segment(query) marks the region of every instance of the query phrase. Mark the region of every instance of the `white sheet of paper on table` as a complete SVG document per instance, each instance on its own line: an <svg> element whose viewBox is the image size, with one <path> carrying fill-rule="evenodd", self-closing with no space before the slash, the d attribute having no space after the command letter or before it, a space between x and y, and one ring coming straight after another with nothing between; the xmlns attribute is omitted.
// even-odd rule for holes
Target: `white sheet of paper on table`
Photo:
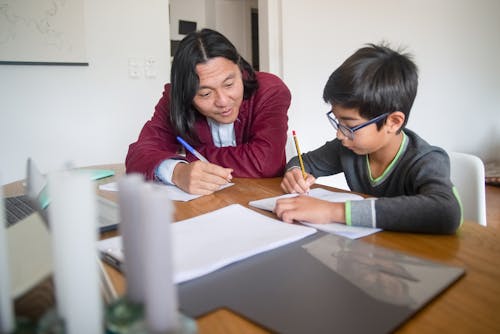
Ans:
<svg viewBox="0 0 500 334"><path fill-rule="evenodd" d="M185 192L176 186L172 185L160 185L167 189L169 199L175 201L189 201L198 198L204 195L195 195ZM99 185L99 189L105 191L118 191L118 187L116 182L112 182L108 183ZM224 185L218 190L222 190L235 184L233 183L228 183Z"/></svg>
<svg viewBox="0 0 500 334"><path fill-rule="evenodd" d="M380 231L382 229L351 226L339 223L319 224L314 224L306 222L300 222L303 224L325 232L337 234L352 239L357 239ZM332 202L344 202L348 200L363 200L362 196L356 194L344 192L337 192L331 191L321 188L314 188L307 194L312 197ZM249 205L258 208L269 211L274 211L277 199L299 196L296 194L287 194L258 200L249 202Z"/></svg>
<svg viewBox="0 0 500 334"><path fill-rule="evenodd" d="M172 224L172 234L174 265L174 282L181 283L205 275L232 263L242 260L254 255L277 248L316 233L316 229L295 224L286 224L280 221L261 214L237 204L233 204L211 212ZM106 253L120 262L124 260L121 243L121 236L111 238L98 241L98 248L101 253Z"/></svg>

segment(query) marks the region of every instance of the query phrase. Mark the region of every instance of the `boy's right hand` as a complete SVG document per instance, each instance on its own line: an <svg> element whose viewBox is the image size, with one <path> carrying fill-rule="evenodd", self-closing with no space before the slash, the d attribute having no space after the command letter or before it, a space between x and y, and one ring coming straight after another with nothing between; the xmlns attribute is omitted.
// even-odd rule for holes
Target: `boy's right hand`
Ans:
<svg viewBox="0 0 500 334"><path fill-rule="evenodd" d="M207 195L219 190L221 186L230 182L232 178L231 174L233 170L229 168L225 168L214 164L202 161L195 161L190 163L178 163L174 169L172 177L172 182L181 189L191 194L203 195Z"/></svg>
<svg viewBox="0 0 500 334"><path fill-rule="evenodd" d="M281 185L282 190L288 193L296 193L300 194L309 192L311 186L316 181L315 177L311 175L306 173L306 179L304 179L302 172L300 168L293 168L286 172L282 180Z"/></svg>

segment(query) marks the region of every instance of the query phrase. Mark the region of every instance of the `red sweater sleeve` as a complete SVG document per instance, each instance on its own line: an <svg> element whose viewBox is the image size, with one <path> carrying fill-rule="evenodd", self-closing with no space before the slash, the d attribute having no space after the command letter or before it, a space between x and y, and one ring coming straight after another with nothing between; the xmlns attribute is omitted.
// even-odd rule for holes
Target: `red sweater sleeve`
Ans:
<svg viewBox="0 0 500 334"><path fill-rule="evenodd" d="M243 101L237 119L234 124L237 146L218 148L214 144L206 118L200 117L195 125L201 144L194 147L211 162L234 170L233 177L272 177L282 175L285 163L285 148L287 137L288 120L287 113L291 100L290 92L284 83L277 77L271 74L257 72L259 87L249 99ZM156 166L166 159L179 157L176 151L180 148L169 120L170 86L168 83L162 97L156 107L152 119L145 124L136 142L130 145L126 160L126 173L136 172L144 174L147 179L153 179ZM186 159L191 162L196 159L188 153Z"/></svg>

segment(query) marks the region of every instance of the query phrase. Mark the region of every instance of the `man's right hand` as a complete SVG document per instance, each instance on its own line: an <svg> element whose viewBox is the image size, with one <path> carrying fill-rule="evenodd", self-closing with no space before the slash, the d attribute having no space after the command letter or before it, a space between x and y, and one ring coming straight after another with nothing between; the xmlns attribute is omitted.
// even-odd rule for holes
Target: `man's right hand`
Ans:
<svg viewBox="0 0 500 334"><path fill-rule="evenodd" d="M172 182L181 189L190 194L207 195L212 193L220 189L220 187L231 181L233 169L225 168L211 163L200 161L195 161L190 163L180 163L175 166L172 177Z"/></svg>

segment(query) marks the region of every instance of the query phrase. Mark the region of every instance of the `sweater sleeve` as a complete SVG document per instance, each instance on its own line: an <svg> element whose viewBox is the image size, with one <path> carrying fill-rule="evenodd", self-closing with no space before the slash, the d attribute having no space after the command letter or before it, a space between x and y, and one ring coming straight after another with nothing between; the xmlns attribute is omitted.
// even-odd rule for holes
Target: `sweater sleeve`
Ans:
<svg viewBox="0 0 500 334"><path fill-rule="evenodd" d="M462 221L462 210L457 192L449 180L450 171L449 158L443 150L435 150L418 158L408 165L408 169L403 173L395 173L392 177L394 182L398 182L404 187L403 191L404 195L398 194L393 195L389 194L383 197L350 202L348 206L350 211L345 214L350 217L350 224L356 226L377 227L386 230L405 232L448 234L455 233Z"/></svg>

